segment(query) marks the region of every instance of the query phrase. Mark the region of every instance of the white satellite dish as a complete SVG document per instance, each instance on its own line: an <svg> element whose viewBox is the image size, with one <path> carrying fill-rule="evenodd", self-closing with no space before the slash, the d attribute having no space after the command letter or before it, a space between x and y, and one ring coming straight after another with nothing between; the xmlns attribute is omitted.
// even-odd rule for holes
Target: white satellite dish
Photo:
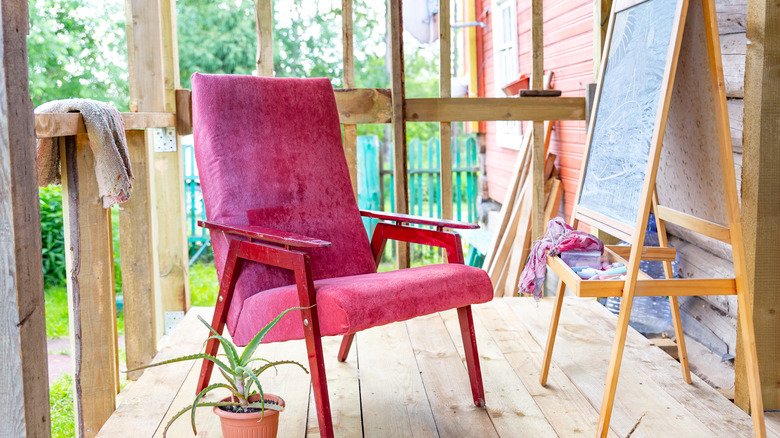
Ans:
<svg viewBox="0 0 780 438"><path fill-rule="evenodd" d="M435 42L439 36L438 25L439 21L438 6L438 0L427 0L423 1L407 1L403 2L403 26L418 42L425 44Z"/></svg>

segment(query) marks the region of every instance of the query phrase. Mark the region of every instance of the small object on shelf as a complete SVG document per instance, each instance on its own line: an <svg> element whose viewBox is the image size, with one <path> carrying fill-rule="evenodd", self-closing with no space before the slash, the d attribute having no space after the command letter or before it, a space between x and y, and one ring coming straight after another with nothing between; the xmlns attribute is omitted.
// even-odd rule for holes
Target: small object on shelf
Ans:
<svg viewBox="0 0 780 438"><path fill-rule="evenodd" d="M569 266L573 268L578 267L588 267L596 269L602 269L601 256L602 256L601 251L594 251L568 250L570 251L565 251L560 254L561 260Z"/></svg>

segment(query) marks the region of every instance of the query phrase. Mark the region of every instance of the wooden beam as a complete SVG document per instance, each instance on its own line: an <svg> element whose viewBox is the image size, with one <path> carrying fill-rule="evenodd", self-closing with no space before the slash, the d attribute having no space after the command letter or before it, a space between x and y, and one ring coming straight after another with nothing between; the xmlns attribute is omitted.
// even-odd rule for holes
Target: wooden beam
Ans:
<svg viewBox="0 0 780 438"><path fill-rule="evenodd" d="M87 133L83 118L80 113L58 113L54 114L35 114L35 132L37 138L63 137L66 136L78 135ZM141 130L149 128L168 127L172 127L177 125L176 115L172 113L160 112L131 112L129 113L121 113L124 123L125 131L136 130Z"/></svg>
<svg viewBox="0 0 780 438"><path fill-rule="evenodd" d="M272 0L255 0L255 9L256 29L258 40L257 46L256 67L256 75L261 76L271 77L274 75L273 66L273 4Z"/></svg>
<svg viewBox="0 0 780 438"><path fill-rule="evenodd" d="M780 276L777 261L780 256L780 236L777 232L777 225L780 220L780 149L777 140L780 136L780 84L777 80L777 70L780 65L780 6L774 1L752 0L748 2L747 21L747 36L748 42L746 57L742 175L742 220L747 271L746 276L755 327L755 335L764 405L765 409L780 409L780 344L776 338L780 328L780 296L777 292ZM738 337L736 372L735 403L744 408L748 406L747 373L743 344ZM740 320L740 329L744 326Z"/></svg>
<svg viewBox="0 0 780 438"><path fill-rule="evenodd" d="M585 120L585 97L520 97L518 98L415 98L406 100L406 120L416 122L459 121L537 120Z"/></svg>
<svg viewBox="0 0 780 438"><path fill-rule="evenodd" d="M544 174L545 157L544 142L544 132L543 119L535 118L533 123L532 156L531 164L533 189L530 227L531 231L531 241L543 237L545 227L544 218L545 199L544 192L545 181ZM532 70L531 87L535 90L543 90L544 59L543 12L543 0L531 0L531 34Z"/></svg>
<svg viewBox="0 0 780 438"><path fill-rule="evenodd" d="M453 192L452 181L451 122L440 122L440 179L441 183L440 200L442 219L453 219ZM451 98L451 38L450 15L450 0L439 0L439 35L440 69L439 92L441 98ZM473 4L468 7L473 8Z"/></svg>
<svg viewBox="0 0 780 438"><path fill-rule="evenodd" d="M354 75L353 16L352 0L342 0L342 26L343 48L343 88L347 89L354 88L355 84ZM355 198L357 199L358 195L357 143L357 128L355 124L345 124L343 128L344 136L344 148Z"/></svg>
<svg viewBox="0 0 780 438"><path fill-rule="evenodd" d="M176 121L176 131L178 135L183 136L192 134L192 115L191 90L185 89L175 89Z"/></svg>
<svg viewBox="0 0 780 438"><path fill-rule="evenodd" d="M610 14L613 0L594 0L593 9L593 19L594 23L593 38L593 82L597 81L599 69L602 57L608 24Z"/></svg>
<svg viewBox="0 0 780 438"><path fill-rule="evenodd" d="M659 247L651 247L643 246L641 254L641 259L651 261L675 261L677 252L675 248ZM606 247L613 252L624 259L628 259L630 255L631 247L627 246L607 245Z"/></svg>
<svg viewBox="0 0 780 438"><path fill-rule="evenodd" d="M154 168L155 208L157 215L159 270L163 312L186 312L190 305L189 270L189 256L186 226L186 220L183 151L180 136L177 132L176 139L177 147L175 151L154 152ZM164 95L165 112L173 112L177 110L176 105L175 90L180 87L176 16L176 0L160 0L161 23Z"/></svg>
<svg viewBox="0 0 780 438"><path fill-rule="evenodd" d="M135 178L132 196L124 203L119 211L119 225L124 305L126 359L128 370L147 364L156 355L157 324L163 320L162 312L157 255L157 235L155 231L153 209L154 179L150 177L150 167L152 152L148 150L144 131L131 131L126 133L130 160ZM128 379L134 380L141 376L142 372L128 373Z"/></svg>
<svg viewBox="0 0 780 438"><path fill-rule="evenodd" d="M729 228L679 211L663 206L658 205L655 213L658 218L666 222L678 225L690 230L694 230L702 234L726 243L730 243L730 232Z"/></svg>
<svg viewBox="0 0 780 438"><path fill-rule="evenodd" d="M391 91L388 89L380 89L360 88L358 89L334 89L335 96L339 112L340 122L344 124L380 124L391 123L392 115L392 104Z"/></svg>
<svg viewBox="0 0 780 438"><path fill-rule="evenodd" d="M0 436L19 437L26 436L47 437L51 435L50 426L47 359L41 248L40 217L36 169L33 110L28 88L28 63L26 39L29 29L27 2L3 2L0 6L0 231L0 264L3 268L0 274L0 375Z"/></svg>
<svg viewBox="0 0 780 438"><path fill-rule="evenodd" d="M118 391L115 299L110 210L103 207L94 173L95 158L86 135L60 137L60 142L66 258L72 364L74 387L74 413L77 435L84 437L94 437L115 409L115 395Z"/></svg>
<svg viewBox="0 0 780 438"><path fill-rule="evenodd" d="M391 42L390 46L391 56L391 85L392 109L395 116L392 121L393 143L393 160L395 212L404 214L408 213L408 204L406 130L406 110L404 64L402 10L402 0L390 0L389 6ZM400 269L409 267L409 244L397 242L397 267Z"/></svg>

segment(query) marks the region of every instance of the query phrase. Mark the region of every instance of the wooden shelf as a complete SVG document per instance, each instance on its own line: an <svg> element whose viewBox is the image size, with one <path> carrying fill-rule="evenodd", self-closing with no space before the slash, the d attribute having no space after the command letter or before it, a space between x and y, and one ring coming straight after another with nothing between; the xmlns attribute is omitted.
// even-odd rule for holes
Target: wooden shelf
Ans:
<svg viewBox="0 0 780 438"><path fill-rule="evenodd" d="M667 296L671 294L675 296L717 295L736 295L736 283L734 278L720 279L653 279L640 271L640 276L637 282L636 296ZM583 280L558 257L547 257L547 264L559 277L574 294L580 297L600 298L605 297L622 297L625 280ZM607 249L605 253L611 263L620 262L625 264L625 260L616 255L612 250Z"/></svg>
<svg viewBox="0 0 780 438"><path fill-rule="evenodd" d="M80 113L58 113L54 114L35 114L35 130L37 138L60 137L87 133L83 118ZM150 128L168 127L172 127L176 125L176 118L174 113L154 112L132 112L128 113L121 113L125 126L125 130L138 130Z"/></svg>

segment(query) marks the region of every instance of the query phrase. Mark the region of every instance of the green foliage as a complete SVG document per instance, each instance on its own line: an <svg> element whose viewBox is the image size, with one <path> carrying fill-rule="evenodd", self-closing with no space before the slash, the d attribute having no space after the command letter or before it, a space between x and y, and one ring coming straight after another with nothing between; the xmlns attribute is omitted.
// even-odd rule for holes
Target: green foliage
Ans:
<svg viewBox="0 0 780 438"><path fill-rule="evenodd" d="M191 88L190 77L194 73L252 74L255 68L255 61L257 42L255 31L254 8L254 0L213 1L207 0L180 0L176 2L177 12L179 59L182 85L186 88Z"/></svg>
<svg viewBox="0 0 780 438"><path fill-rule="evenodd" d="M298 362L285 360L281 361L271 361L264 358L253 357L263 338L279 321L288 312L302 309L296 306L282 312L257 333L240 354L236 346L229 340L222 336L202 318L198 317L201 322L207 327L212 334L207 340L218 340L224 351L227 362L205 353L201 353L175 358L133 369L127 372L179 362L206 359L215 364L220 372L225 378L227 383L215 383L203 389L195 398L193 403L175 414L166 425L163 434L165 436L170 425L181 416L190 411L193 433L197 435L195 423L195 412L198 407L217 406L237 406L239 412L247 412L251 409L259 409L264 412L265 408L282 411L283 407L265 399L263 393L262 386L258 378L263 372L281 365L296 365L308 374L308 370ZM201 398L213 390L218 388L228 389L232 395L231 401L223 402L200 402ZM250 366L254 362L264 362L258 369ZM253 401L248 400L255 394L259 395L260 401Z"/></svg>
<svg viewBox="0 0 780 438"><path fill-rule="evenodd" d="M51 419L52 437L65 438L75 437L74 414L73 409L74 405L73 396L73 383L70 375L63 375L50 385L49 392L51 412Z"/></svg>
<svg viewBox="0 0 780 438"><path fill-rule="evenodd" d="M67 337L69 333L69 322L68 309L67 292L65 286L47 286L45 290L45 313L47 338L56 338Z"/></svg>
<svg viewBox="0 0 780 438"><path fill-rule="evenodd" d="M189 269L189 277L192 306L200 306L211 307L215 305L217 296L219 289L219 283L215 267L212 261L192 264Z"/></svg>
<svg viewBox="0 0 780 438"><path fill-rule="evenodd" d="M30 29L28 40L30 94L35 106L51 100L79 97L111 102L121 111L128 110L128 76L126 50L124 2L120 0L101 1L97 0L29 0Z"/></svg>
<svg viewBox="0 0 780 438"><path fill-rule="evenodd" d="M39 189L39 198L41 219L42 251L44 281L46 285L64 285L66 278L62 200L62 194L60 186L51 186Z"/></svg>

